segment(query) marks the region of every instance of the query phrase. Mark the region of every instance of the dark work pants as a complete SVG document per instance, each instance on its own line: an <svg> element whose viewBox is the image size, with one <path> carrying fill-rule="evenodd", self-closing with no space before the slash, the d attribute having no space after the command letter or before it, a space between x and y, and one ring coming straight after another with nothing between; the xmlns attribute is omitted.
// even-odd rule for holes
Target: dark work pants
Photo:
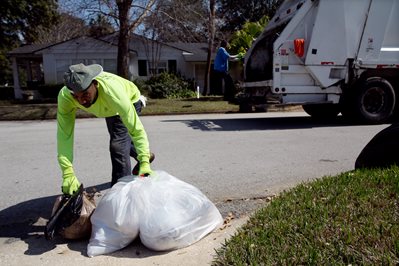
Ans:
<svg viewBox="0 0 399 266"><path fill-rule="evenodd" d="M120 178L131 174L131 165L130 156L137 160L137 154L130 136L126 127L119 116L112 116L105 119L110 137L110 141L109 148L111 158L112 168L112 176L111 185L114 185L117 181ZM134 104L137 113L140 114L141 112L142 104L140 100Z"/></svg>
<svg viewBox="0 0 399 266"><path fill-rule="evenodd" d="M215 70L215 74L217 78L217 87L218 87L216 91L221 92L223 91L222 88L223 82L224 80L224 100L225 100L229 101L234 99L235 90L234 87L234 83L232 78L228 72L220 72Z"/></svg>

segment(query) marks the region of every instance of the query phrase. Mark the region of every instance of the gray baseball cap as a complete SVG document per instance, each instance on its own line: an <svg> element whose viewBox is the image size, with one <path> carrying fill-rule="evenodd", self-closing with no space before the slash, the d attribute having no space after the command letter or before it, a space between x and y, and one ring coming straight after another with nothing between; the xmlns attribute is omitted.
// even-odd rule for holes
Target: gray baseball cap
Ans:
<svg viewBox="0 0 399 266"><path fill-rule="evenodd" d="M94 78L100 74L103 70L102 66L97 64L93 64L87 66L81 63L80 64L72 65L70 66L68 71L64 75L64 82L68 89L74 92L80 92L86 90L90 85Z"/></svg>

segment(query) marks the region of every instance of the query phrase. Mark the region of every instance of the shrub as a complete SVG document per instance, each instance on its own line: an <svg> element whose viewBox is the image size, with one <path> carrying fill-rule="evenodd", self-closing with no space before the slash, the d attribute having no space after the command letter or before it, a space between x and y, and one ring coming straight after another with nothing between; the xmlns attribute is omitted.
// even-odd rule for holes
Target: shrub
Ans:
<svg viewBox="0 0 399 266"><path fill-rule="evenodd" d="M137 86L140 91L141 95L143 95L147 97L150 97L150 87L151 86L147 85L147 81L143 79L138 78L134 80L133 79L133 83Z"/></svg>
<svg viewBox="0 0 399 266"><path fill-rule="evenodd" d="M0 86L0 100L10 100L14 98L14 87L12 86Z"/></svg>
<svg viewBox="0 0 399 266"><path fill-rule="evenodd" d="M148 91L148 97L156 99L166 98L170 99L183 98L195 97L195 92L190 89L190 83L179 77L174 74L164 72L156 76L152 77L147 81L145 86L140 86L144 91Z"/></svg>

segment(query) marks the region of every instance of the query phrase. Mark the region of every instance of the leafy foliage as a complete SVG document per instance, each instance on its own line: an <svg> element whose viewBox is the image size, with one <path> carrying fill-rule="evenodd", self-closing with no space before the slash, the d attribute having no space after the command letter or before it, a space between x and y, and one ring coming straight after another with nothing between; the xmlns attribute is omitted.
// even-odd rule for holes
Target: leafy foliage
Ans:
<svg viewBox="0 0 399 266"><path fill-rule="evenodd" d="M0 36L0 84L12 81L10 63L5 56L7 52L23 43L32 43L36 40L37 32L40 26L49 26L56 22L58 17L57 10L57 2L52 0L38 0L32 1L22 0L18 1L10 0L1 0L0 17L1 17Z"/></svg>
<svg viewBox="0 0 399 266"><path fill-rule="evenodd" d="M235 31L230 41L230 49L233 54L245 53L251 46L253 41L260 35L270 19L266 15L259 20L260 21L254 22L246 22L241 30Z"/></svg>
<svg viewBox="0 0 399 266"><path fill-rule="evenodd" d="M255 22L266 16L271 18L274 14L277 8L282 1L283 0L250 0L246 1L238 0L222 0L217 11L218 15L223 21L223 25L221 29L224 32L233 32L238 30L247 22Z"/></svg>
<svg viewBox="0 0 399 266"><path fill-rule="evenodd" d="M171 99L184 98L195 97L195 92L190 89L189 82L184 80L181 78L171 73L164 72L152 77L144 84L140 86L140 90L146 91L149 97L155 99L159 99L166 98Z"/></svg>
<svg viewBox="0 0 399 266"><path fill-rule="evenodd" d="M58 18L57 7L57 2L52 0L43 0L29 1L23 0L19 1L9 0L2 0L2 7L0 10L0 16L2 19L2 25L0 35L2 39L5 38L17 42L22 41L26 43L32 43L35 41L37 33L36 29L41 25L46 26L50 25L56 22Z"/></svg>

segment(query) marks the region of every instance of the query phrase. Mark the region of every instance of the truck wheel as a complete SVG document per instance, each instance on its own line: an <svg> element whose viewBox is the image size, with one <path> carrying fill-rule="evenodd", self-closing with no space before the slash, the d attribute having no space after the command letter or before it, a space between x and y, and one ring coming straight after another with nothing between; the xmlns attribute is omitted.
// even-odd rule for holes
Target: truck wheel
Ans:
<svg viewBox="0 0 399 266"><path fill-rule="evenodd" d="M340 108L338 104L310 104L308 105L302 105L304 111L308 114L313 118L318 119L332 119L336 117L340 112Z"/></svg>
<svg viewBox="0 0 399 266"><path fill-rule="evenodd" d="M382 78L376 77L367 79L364 83L361 84L356 97L356 111L360 119L365 122L370 123L382 123L388 120L392 115L394 111L396 99L395 92L391 84L386 80Z"/></svg>

